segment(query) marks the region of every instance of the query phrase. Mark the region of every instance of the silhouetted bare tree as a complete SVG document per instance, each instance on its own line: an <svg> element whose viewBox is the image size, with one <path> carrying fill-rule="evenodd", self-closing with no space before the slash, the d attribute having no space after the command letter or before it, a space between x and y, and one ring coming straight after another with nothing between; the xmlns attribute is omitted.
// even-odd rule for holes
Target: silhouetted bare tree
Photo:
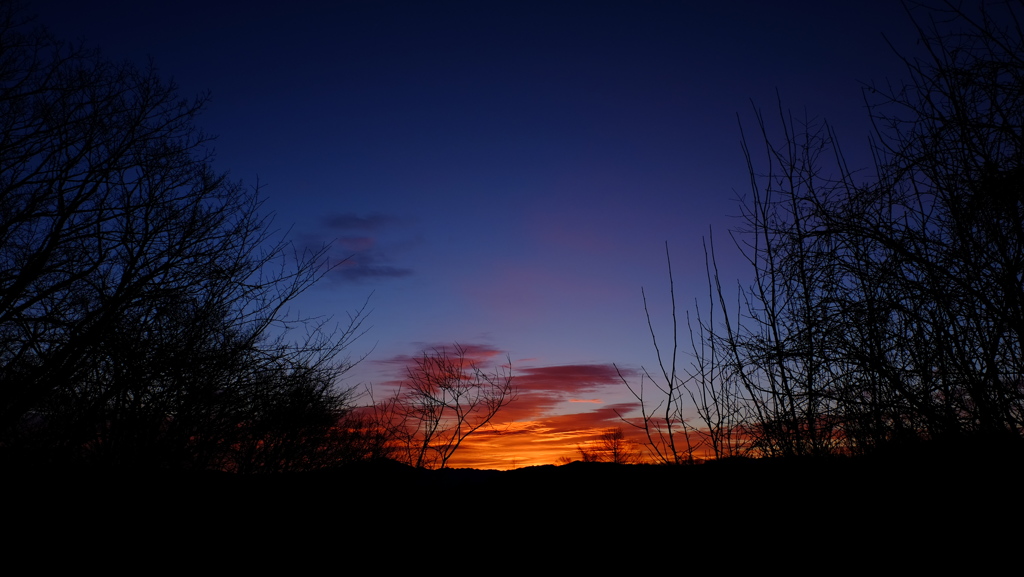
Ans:
<svg viewBox="0 0 1024 577"><path fill-rule="evenodd" d="M686 397L686 375L678 371L677 366L679 351L678 321L676 313L675 287L671 267L671 261L666 242L666 256L668 267L672 322L671 355L663 356L659 340L654 330L649 311L646 292L642 289L645 313L654 348L657 355L661 379L652 376L646 368L642 370L639 383L633 385L619 372L619 378L638 402L641 414L639 419L630 418L625 415L617 413L624 422L643 431L648 449L656 461L667 464L677 464L692 462L695 448L689 436L690 429L683 415ZM655 387L658 402L652 406L650 387ZM580 449L581 456L584 451Z"/></svg>
<svg viewBox="0 0 1024 577"><path fill-rule="evenodd" d="M820 211L833 209L837 198L850 191L847 171L832 177L821 169L831 154L840 168L844 167L828 126L810 119L798 120L780 109L782 138L774 144L761 114L757 114L765 151L764 172L756 173L750 150L743 141L751 176L751 196L742 204L744 225L736 233L737 245L753 271L753 282L741 292L742 305L734 324L727 323L718 333L719 347L730 354L731 376L743 384L754 421L745 429L754 436L761 453L774 456L827 455L834 452L842 437L837 419L836 394L846 375L842 362L831 354L836 339L844 339L846 330L838 305L842 250L824 228Z"/></svg>
<svg viewBox="0 0 1024 577"><path fill-rule="evenodd" d="M237 433L248 426L300 410L335 413L347 396L334 389L336 377L351 364L337 355L360 333L361 310L341 329L285 316L285 306L326 273L325 249L298 254L284 240L273 240L269 220L260 214L258 192L212 171L208 137L193 126L207 98L184 99L152 70L106 61L96 51L60 42L30 23L11 1L0 6L0 447L60 459L96 459L111 463L226 468L239 458ZM296 323L308 331L300 340L290 335Z"/></svg>
<svg viewBox="0 0 1024 577"><path fill-rule="evenodd" d="M605 462L617 464L640 464L643 460L643 454L634 442L627 438L624 432L620 427L608 429L602 433L593 441L585 445L577 445L577 451L582 462Z"/></svg>
<svg viewBox="0 0 1024 577"><path fill-rule="evenodd" d="M1024 166L1024 38L1019 21L1024 9L1019 3L937 3L929 7L915 6L908 11L918 28L923 56L905 59L910 81L899 88L869 88L868 96L877 130L876 178L856 183L826 126L783 118L782 142L773 145L762 123L769 170L754 177L743 246L756 272L743 325L727 337L755 405L763 452L770 454L826 454L840 451L861 452L908 438L953 439L976 435L1019 439L1023 428L1021 383L1024 334Z"/></svg>
<svg viewBox="0 0 1024 577"><path fill-rule="evenodd" d="M743 225L732 234L753 273L751 282L739 287L739 306L731 312L712 260L708 268L720 321L698 319L693 370L680 380L674 368L665 371L665 382L686 385L718 455L719 408L741 419L723 430L739 430L759 455L786 456L862 453L911 440L1001 439L1019 443L1024 429L1024 40L1021 24L1024 8L1020 2L966 4L941 1L925 6L908 3L908 13L918 29L921 57L904 57L910 79L903 86L869 87L866 93L875 127L874 173L863 177L848 168L828 123L779 109L777 129L757 112L761 157L743 140L751 178L750 195L743 200ZM679 403L674 384L661 390L666 406Z"/></svg>
<svg viewBox="0 0 1024 577"><path fill-rule="evenodd" d="M751 402L744 389L743 380L730 359L730 349L723 340L714 336L720 332L728 333L732 325L718 271L713 238L710 233L705 245L705 268L708 285L707 305L704 314L697 305L692 318L687 314L692 359L684 386L703 426L692 428L710 450L714 459L747 455L752 449L749 427L751 420Z"/></svg>
<svg viewBox="0 0 1024 577"><path fill-rule="evenodd" d="M419 468L444 468L465 439L483 427L488 426L498 412L516 398L510 361L488 373L469 360L466 348L457 344L450 350L442 348L423 353L408 370L407 378L397 394L377 405L378 419L397 443L397 453L409 464Z"/></svg>
<svg viewBox="0 0 1024 577"><path fill-rule="evenodd" d="M679 324L671 260L666 242L666 258L668 267L672 325L671 358L666 361L651 321L646 292L642 290L646 316L662 379L658 380L644 368L639 384L632 384L620 373L620 378L640 406L640 419L618 414L624 422L643 431L648 449L655 461L666 464L695 463L695 452L710 450L714 458L745 454L750 448L744 429L749 409L740 381L733 372L735 367L729 357L729 347L716 337L716 312L721 310L727 327L729 321L712 251L705 250L709 295L708 317L703 319L699 308L692 317L687 312L687 325L690 341L689 360L681 369L677 369L679 358ZM683 415L694 407L702 426L691 425ZM645 390L645 382L656 388L654 394Z"/></svg>
<svg viewBox="0 0 1024 577"><path fill-rule="evenodd" d="M889 411L878 411L870 429L911 430L934 439L975 435L1019 438L1024 427L1021 380L1024 369L1024 139L1024 36L1021 25L1024 8L1019 2L965 4L940 1L928 9L918 7L909 11L919 33L922 56L904 58L910 80L900 88L872 87L866 92L878 131L879 181L848 202L829 224L838 234L867 248L860 276L868 287L890 291L887 299L861 299L860 315L872 315L875 325L858 362Z"/></svg>

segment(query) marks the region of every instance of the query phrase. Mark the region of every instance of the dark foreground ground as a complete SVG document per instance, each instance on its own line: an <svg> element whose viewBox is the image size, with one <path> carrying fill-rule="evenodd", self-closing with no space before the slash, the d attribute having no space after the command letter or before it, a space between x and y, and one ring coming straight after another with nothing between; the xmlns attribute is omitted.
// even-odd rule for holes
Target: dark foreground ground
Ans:
<svg viewBox="0 0 1024 577"><path fill-rule="evenodd" d="M901 459L769 460L736 459L691 466L621 465L577 462L562 466L537 466L508 471L461 469L420 471L393 462L371 463L326 472L249 476L220 473L70 469L7 472L11 505L18 502L49 510L97 509L113 514L159 514L163 508L179 511L258 510L281 507L299 512L338 509L371 513L411 514L415 511L477 511L494 519L528 513L551 516L559 511L578 512L605 510L610 518L621 516L639 518L669 515L750 517L816 515L885 515L897 511L956 516L1015 503L1024 496L1021 458L967 461L929 458Z"/></svg>
<svg viewBox="0 0 1024 577"><path fill-rule="evenodd" d="M87 549L173 550L189 559L196 550L223 559L238 552L248 566L254 555L381 556L378 563L403 562L423 556L441 564L494 550L487 563L579 559L599 568L605 558L649 559L658 556L774 564L797 555L825 574L846 564L902 562L894 569L920 569L924 560L934 567L1009 558L1017 565L1023 551L1021 458L962 460L902 457L870 460L734 461L679 467L588 464L530 467L506 472L470 470L417 471L394 463L369 464L330 472L242 477L232 474L119 471L8 471L5 523L17 536L7 542L8 551L18 552L18 540L88 544Z"/></svg>

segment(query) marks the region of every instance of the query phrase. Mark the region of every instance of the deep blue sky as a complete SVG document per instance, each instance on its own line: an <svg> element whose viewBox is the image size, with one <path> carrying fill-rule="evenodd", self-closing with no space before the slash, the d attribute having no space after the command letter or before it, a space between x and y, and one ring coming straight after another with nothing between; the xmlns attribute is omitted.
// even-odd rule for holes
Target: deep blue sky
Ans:
<svg viewBox="0 0 1024 577"><path fill-rule="evenodd" d="M729 245L726 231L736 226L736 200L749 187L737 119L755 134L752 100L775 122L777 90L786 108L833 122L853 166L866 166L867 118L859 82L901 78L902 67L882 38L883 32L900 48L913 49L912 30L898 1L701 2L394 2L32 1L28 5L56 35L99 45L110 59L153 63L187 95L209 90L213 98L199 125L217 136L217 168L263 188L267 208L298 243L334 242L332 256L350 260L300 301L301 313L342 317L372 294L371 331L351 350L356 356L374 349L348 382L387 382L404 359L429 345L457 342L509 354L516 370L538 382L515 417L533 423L546 416L575 414L599 427L609 406L628 400L608 370L611 362L632 371L654 363L639 287L646 286L659 330L666 330L668 304L663 242L670 242L681 307L706 293L701 240L714 227L725 281L747 275Z"/></svg>

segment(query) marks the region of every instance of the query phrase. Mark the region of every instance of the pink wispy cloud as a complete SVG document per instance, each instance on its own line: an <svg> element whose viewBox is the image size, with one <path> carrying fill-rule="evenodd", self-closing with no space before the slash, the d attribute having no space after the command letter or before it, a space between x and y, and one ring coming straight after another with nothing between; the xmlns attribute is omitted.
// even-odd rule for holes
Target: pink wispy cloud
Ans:
<svg viewBox="0 0 1024 577"><path fill-rule="evenodd" d="M555 390L567 392L591 391L603 386L620 384L621 380L615 366L611 364L577 364L536 367L530 367L517 371L521 384L521 388L532 390ZM624 372L622 376L631 377L633 372Z"/></svg>

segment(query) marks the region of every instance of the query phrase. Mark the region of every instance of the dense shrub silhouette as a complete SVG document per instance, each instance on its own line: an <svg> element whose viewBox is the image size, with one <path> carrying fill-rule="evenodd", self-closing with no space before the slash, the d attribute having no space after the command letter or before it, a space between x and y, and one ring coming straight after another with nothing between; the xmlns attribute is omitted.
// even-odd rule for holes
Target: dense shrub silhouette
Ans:
<svg viewBox="0 0 1024 577"><path fill-rule="evenodd" d="M876 132L873 142L874 174L867 178L849 169L828 123L779 110L778 132L757 112L761 157L744 140L752 187L742 203L742 225L732 234L753 272L751 283L740 286L738 302L726 295L716 269L714 246L708 251L709 307L691 323L694 361L688 371L675 370L675 349L663 370L668 408L693 399L704 426L698 428L716 457L746 452L764 456L819 456L869 453L928 440L934 446L964 446L965 439L1020 439L1024 426L1024 36L1020 24L1024 11L1020 2L963 4L942 2L907 10L919 32L920 57L904 57L909 79L903 86L868 86L865 90ZM675 418L679 411L666 411L663 419L641 423L649 430Z"/></svg>
<svg viewBox="0 0 1024 577"><path fill-rule="evenodd" d="M184 98L152 70L106 61L96 51L59 41L31 23L11 1L0 4L0 444L7 456L57 462L88 462L122 466L264 470L308 468L322 451L322 433L332 429L347 410L350 395L335 388L336 377L351 365L338 356L359 332L361 311L338 331L322 322L286 318L283 307L325 274L325 250L296 254L285 241L272 238L269 219L260 214L258 193L213 171L207 137L193 125L207 97ZM286 326L303 325L305 336L296 340Z"/></svg>

